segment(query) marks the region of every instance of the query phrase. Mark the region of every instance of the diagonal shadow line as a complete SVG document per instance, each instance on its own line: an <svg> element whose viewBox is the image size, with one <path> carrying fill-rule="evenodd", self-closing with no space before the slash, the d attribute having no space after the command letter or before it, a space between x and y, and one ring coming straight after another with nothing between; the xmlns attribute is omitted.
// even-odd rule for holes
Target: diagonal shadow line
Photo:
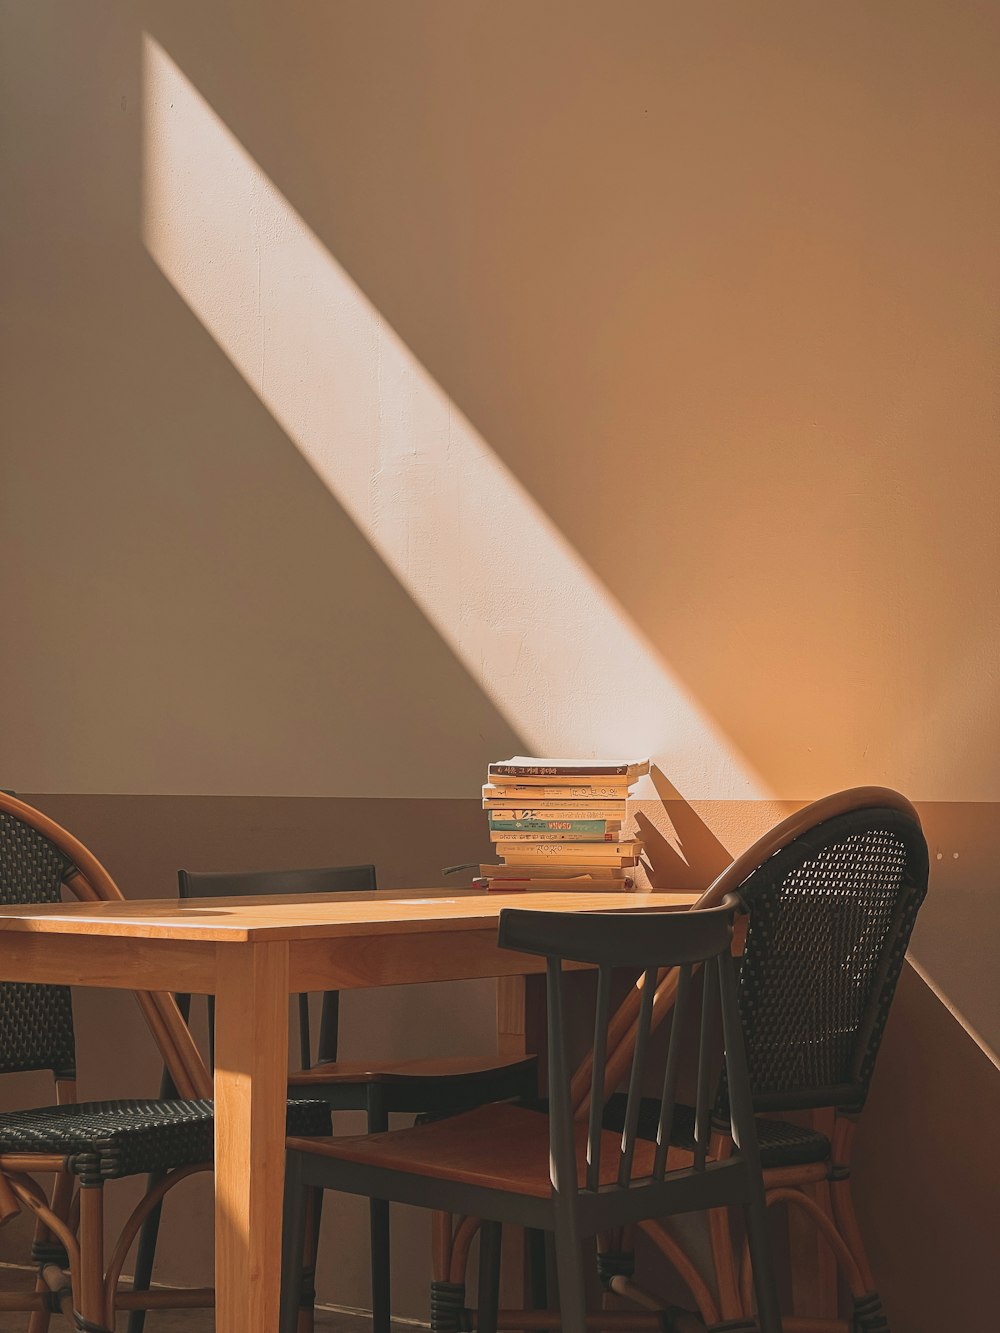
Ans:
<svg viewBox="0 0 1000 1333"><path fill-rule="evenodd" d="M760 779L709 719L575 550L465 418L162 47L148 33L144 39L144 241L153 260L513 728L543 752L591 755L598 751L668 755L672 779L689 795L755 797L765 793Z"/></svg>
<svg viewBox="0 0 1000 1333"><path fill-rule="evenodd" d="M936 982L911 949L907 953L907 961L930 992L992 1064L1000 1071L1000 1054L988 1041L949 997L941 986Z"/></svg>

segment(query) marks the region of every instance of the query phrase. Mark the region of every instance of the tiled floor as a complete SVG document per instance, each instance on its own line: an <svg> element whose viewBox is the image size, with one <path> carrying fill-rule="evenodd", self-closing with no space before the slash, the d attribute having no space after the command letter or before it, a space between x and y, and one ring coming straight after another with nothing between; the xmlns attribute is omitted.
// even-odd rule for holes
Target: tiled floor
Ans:
<svg viewBox="0 0 1000 1333"><path fill-rule="evenodd" d="M178 1310L153 1312L148 1313L145 1326L147 1333L213 1333L214 1327L213 1311ZM370 1328L370 1320L361 1316L338 1314L326 1311L317 1311L316 1328L318 1333L366 1333ZM34 1284L32 1272L0 1266L0 1291L15 1291ZM0 1333L25 1333L29 1316L25 1313L0 1313ZM51 1333L62 1333L70 1327L66 1320L60 1316L52 1318ZM127 1315L120 1315L117 1327L118 1333L123 1333L127 1322ZM414 1325L398 1325L399 1333L414 1333Z"/></svg>

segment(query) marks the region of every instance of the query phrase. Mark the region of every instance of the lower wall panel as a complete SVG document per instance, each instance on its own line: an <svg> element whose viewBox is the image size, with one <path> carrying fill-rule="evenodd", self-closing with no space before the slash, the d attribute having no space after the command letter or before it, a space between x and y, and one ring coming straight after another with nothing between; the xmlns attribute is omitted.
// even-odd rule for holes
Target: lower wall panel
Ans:
<svg viewBox="0 0 1000 1333"><path fill-rule="evenodd" d="M997 1328L996 1269L1000 1228L1000 1071L961 1027L917 973L908 967L902 976L858 1138L855 1198L859 1217L893 1333L940 1333L944 1330L991 1333Z"/></svg>

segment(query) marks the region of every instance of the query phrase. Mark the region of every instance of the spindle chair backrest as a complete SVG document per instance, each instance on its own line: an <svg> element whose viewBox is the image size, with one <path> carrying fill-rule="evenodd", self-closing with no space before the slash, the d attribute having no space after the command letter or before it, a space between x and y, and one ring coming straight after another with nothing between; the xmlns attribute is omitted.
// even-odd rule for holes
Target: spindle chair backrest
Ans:
<svg viewBox="0 0 1000 1333"><path fill-rule="evenodd" d="M226 897L289 896L350 892L373 892L377 890L376 868L371 864L286 870L206 872L178 871L179 894L184 899ZM319 1064L337 1060L339 1025L339 992L332 990L323 994L316 1059ZM313 1061L308 995L298 996L298 1006L301 1067L307 1070ZM209 996L209 1032L210 1050L214 1057L214 1002ZM189 997L180 996L182 1012L188 1013Z"/></svg>
<svg viewBox="0 0 1000 1333"><path fill-rule="evenodd" d="M628 1190L633 1184L669 1181L668 1154L675 1113L680 1056L691 1021L699 1025L697 1087L693 1164L695 1171L706 1171L712 1109L719 1066L716 1019L721 1006L735 1140L740 1143L753 1133L730 947L738 901L734 898L708 909L683 913L568 914L516 909L500 913L499 946L547 957L548 1070L551 1153L556 1193L578 1190L573 1105L571 1098L565 1020L564 961L597 965L597 997L591 1070L584 1191L605 1197L610 1189ZM640 1006L636 1039L632 1046L626 1110L612 1187L602 1171L602 1149L607 1150L607 1136L602 1132L608 1032L613 975L618 968L641 973ZM639 1113L644 1083L658 1072L651 1068L649 1038L657 973L667 967L678 969L679 985L666 1050L658 1054L663 1063L657 1145L650 1168L634 1179ZM702 1014L688 1003L693 969L700 966L704 974ZM736 1095L736 1084L746 1092L741 1106Z"/></svg>

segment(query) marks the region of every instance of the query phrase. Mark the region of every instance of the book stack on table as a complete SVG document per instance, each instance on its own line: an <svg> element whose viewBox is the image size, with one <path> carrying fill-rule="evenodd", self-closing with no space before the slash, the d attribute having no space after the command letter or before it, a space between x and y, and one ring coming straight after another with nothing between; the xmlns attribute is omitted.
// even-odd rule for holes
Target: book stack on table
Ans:
<svg viewBox="0 0 1000 1333"><path fill-rule="evenodd" d="M488 888L499 891L573 889L619 891L632 890L642 842L627 832L627 799L630 787L649 770L649 761L605 760L570 760L518 756L489 765L488 781L483 788L483 805L488 814L490 838L500 863L480 866L481 876Z"/></svg>

